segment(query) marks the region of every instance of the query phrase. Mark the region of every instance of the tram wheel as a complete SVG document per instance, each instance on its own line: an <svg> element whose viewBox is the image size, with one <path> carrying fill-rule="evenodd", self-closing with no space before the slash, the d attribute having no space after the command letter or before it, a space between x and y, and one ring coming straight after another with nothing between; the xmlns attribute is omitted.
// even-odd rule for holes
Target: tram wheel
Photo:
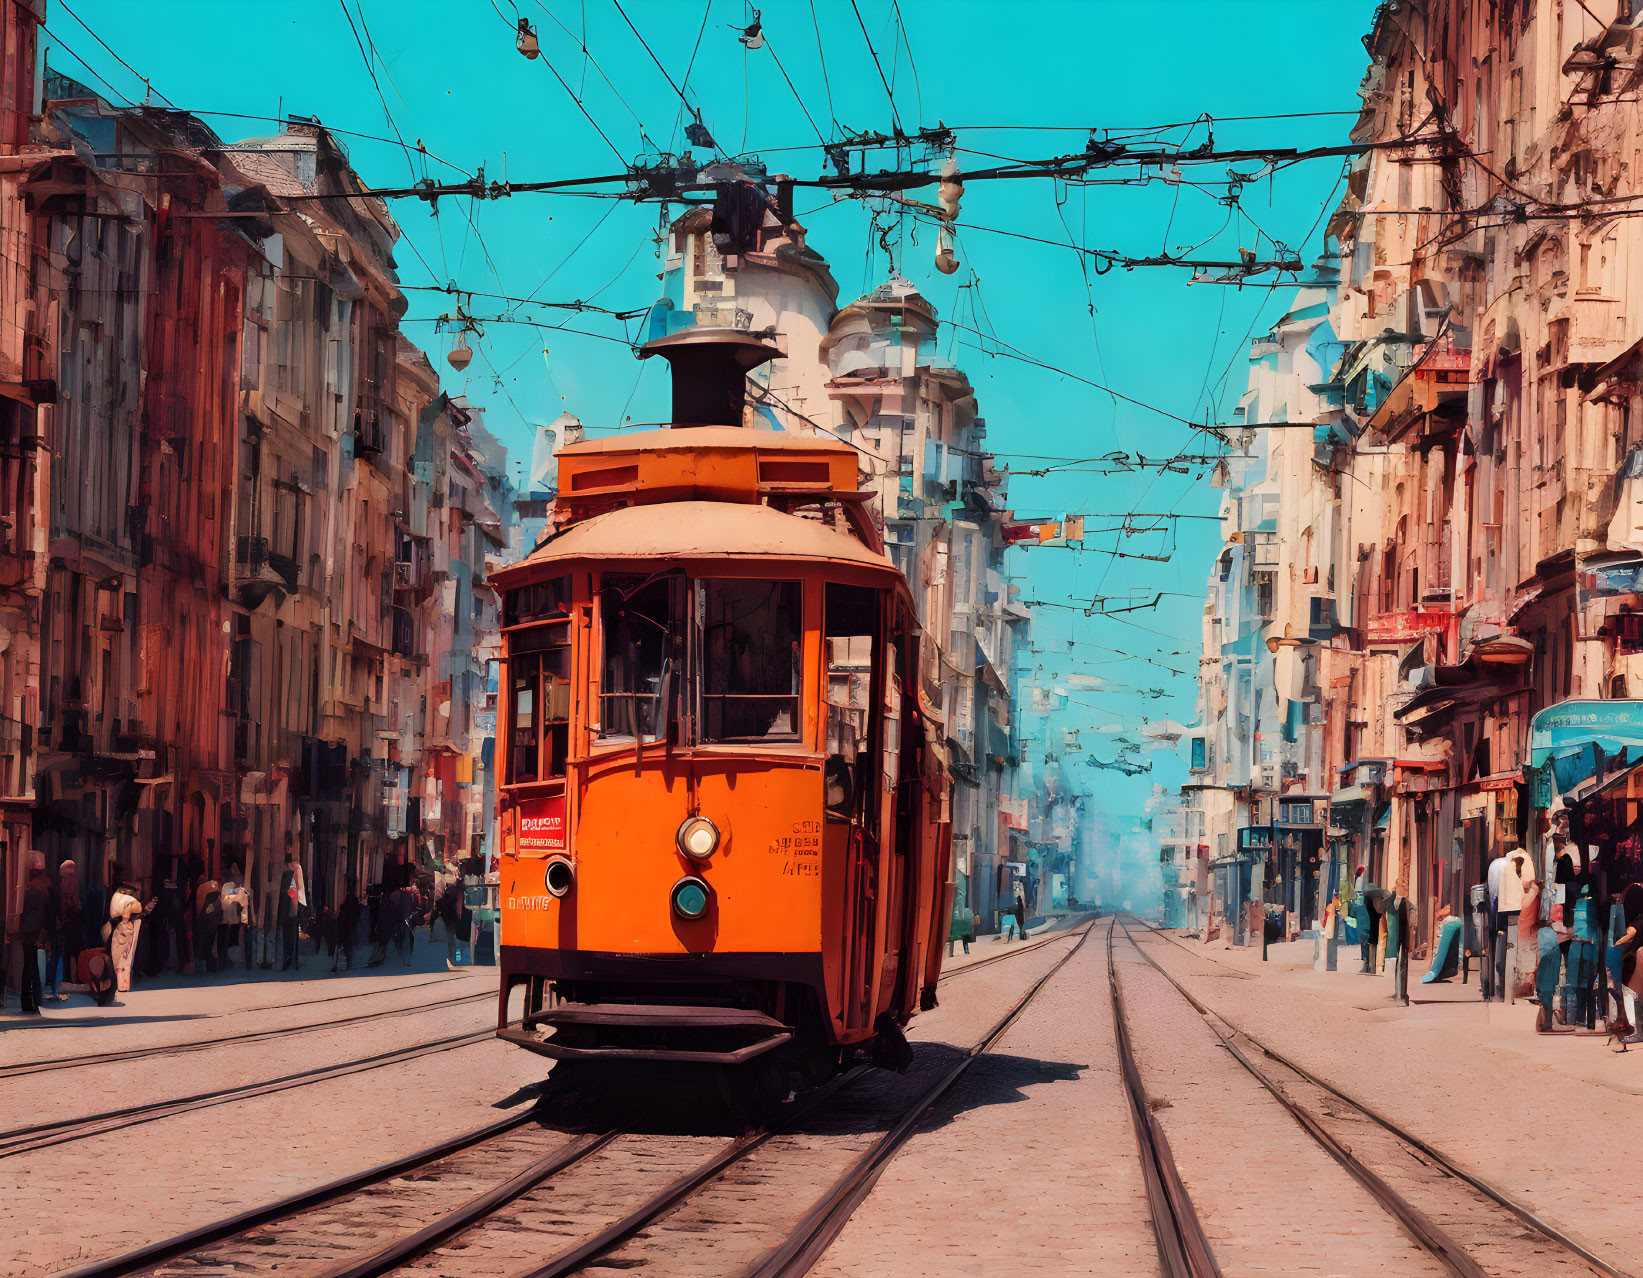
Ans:
<svg viewBox="0 0 1643 1278"><path fill-rule="evenodd" d="M715 1072L717 1089L728 1113L751 1126L762 1122L785 1100L787 1093L787 1070L784 1064L772 1055L768 1054L739 1065L722 1067Z"/></svg>
<svg viewBox="0 0 1643 1278"><path fill-rule="evenodd" d="M875 1024L876 1035L872 1045L872 1061L875 1066L901 1073L905 1072L913 1062L913 1051L900 1026L887 1013L880 1015Z"/></svg>

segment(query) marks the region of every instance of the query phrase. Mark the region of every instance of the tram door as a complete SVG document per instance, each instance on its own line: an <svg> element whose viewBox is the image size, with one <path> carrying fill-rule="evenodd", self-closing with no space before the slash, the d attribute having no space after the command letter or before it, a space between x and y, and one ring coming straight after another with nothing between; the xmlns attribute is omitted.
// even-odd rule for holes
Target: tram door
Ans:
<svg viewBox="0 0 1643 1278"><path fill-rule="evenodd" d="M826 820L848 824L848 848L844 863L841 957L843 976L841 999L847 1028L863 1028L869 1023L868 995L878 889L878 827L880 774L872 746L878 725L875 706L881 695L882 664L877 665L880 593L868 588L829 583L824 588L824 635L827 685L826 766Z"/></svg>

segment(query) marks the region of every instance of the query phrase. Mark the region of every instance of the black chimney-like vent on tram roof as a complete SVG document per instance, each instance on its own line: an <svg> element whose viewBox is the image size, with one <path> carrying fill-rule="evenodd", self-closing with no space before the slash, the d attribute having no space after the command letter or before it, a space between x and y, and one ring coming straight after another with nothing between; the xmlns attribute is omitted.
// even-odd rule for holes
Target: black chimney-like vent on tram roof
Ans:
<svg viewBox="0 0 1643 1278"><path fill-rule="evenodd" d="M746 400L746 376L753 368L784 355L780 348L763 338L735 328L696 326L652 340L639 349L641 357L660 355L669 361L672 374L673 398L671 420L674 427L743 425Z"/></svg>

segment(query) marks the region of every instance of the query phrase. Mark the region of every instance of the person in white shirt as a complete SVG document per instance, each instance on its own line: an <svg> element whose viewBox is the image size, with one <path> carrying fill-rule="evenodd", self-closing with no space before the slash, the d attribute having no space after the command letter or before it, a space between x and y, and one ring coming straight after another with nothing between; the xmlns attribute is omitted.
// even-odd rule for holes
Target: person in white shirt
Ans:
<svg viewBox="0 0 1643 1278"><path fill-rule="evenodd" d="M1538 881L1533 858L1521 847L1512 847L1501 857L1496 900L1497 925L1503 939L1503 945L1510 944L1510 969L1507 973L1507 989L1518 981L1523 952L1533 953L1533 930L1529 946L1525 947L1522 938L1521 912L1524 908L1527 888ZM1496 879L1491 876L1491 887L1496 887ZM1507 992L1504 988L1498 996L1504 998Z"/></svg>
<svg viewBox="0 0 1643 1278"><path fill-rule="evenodd" d="M1499 919L1501 887L1507 862L1505 857L1497 847L1495 856L1490 862L1487 873L1487 928L1480 984L1484 1001L1503 1001L1505 996L1505 976L1507 933L1502 927Z"/></svg>
<svg viewBox="0 0 1643 1278"><path fill-rule="evenodd" d="M221 886L221 901L222 915L219 930L218 954L226 967L230 947L237 944L242 946L244 960L249 968L249 951L244 934L245 926L249 918L249 893L243 882L244 876L240 866L234 863Z"/></svg>

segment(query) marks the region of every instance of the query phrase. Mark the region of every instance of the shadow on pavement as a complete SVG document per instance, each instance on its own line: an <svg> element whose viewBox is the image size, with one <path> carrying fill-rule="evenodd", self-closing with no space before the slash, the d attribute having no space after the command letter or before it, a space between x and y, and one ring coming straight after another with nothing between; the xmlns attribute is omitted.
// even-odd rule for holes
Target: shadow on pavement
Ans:
<svg viewBox="0 0 1643 1278"><path fill-rule="evenodd" d="M619 1128L632 1133L684 1135L734 1135L748 1129L753 1118L737 1091L738 1082L707 1069L694 1070L654 1066L621 1070L589 1068L568 1069L561 1063L543 1083L527 1085L494 1105L509 1109L536 1097L535 1118L546 1127L577 1132ZM904 1075L878 1069L845 1088L789 1129L794 1134L849 1136L881 1132L891 1127L937 1076L957 1062L965 1052L948 1044L915 1044L914 1063ZM1087 1065L989 1053L979 1057L922 1125L923 1130L938 1127L971 1110L1023 1101L1029 1087L1076 1080ZM781 1122L785 1104L763 1117L765 1122ZM793 1103L802 1101L806 1093L798 1091Z"/></svg>

